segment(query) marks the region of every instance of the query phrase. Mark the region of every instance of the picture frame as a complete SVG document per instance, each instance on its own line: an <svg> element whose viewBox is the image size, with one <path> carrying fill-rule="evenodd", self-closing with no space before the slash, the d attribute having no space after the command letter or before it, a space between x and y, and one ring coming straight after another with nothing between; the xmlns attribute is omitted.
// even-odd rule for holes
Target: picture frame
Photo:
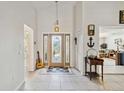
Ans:
<svg viewBox="0 0 124 93"><path fill-rule="evenodd" d="M119 15L119 24L124 24L124 10L120 10Z"/></svg>
<svg viewBox="0 0 124 93"><path fill-rule="evenodd" d="M89 24L88 27L88 36L94 36L95 34L95 25L93 24Z"/></svg>

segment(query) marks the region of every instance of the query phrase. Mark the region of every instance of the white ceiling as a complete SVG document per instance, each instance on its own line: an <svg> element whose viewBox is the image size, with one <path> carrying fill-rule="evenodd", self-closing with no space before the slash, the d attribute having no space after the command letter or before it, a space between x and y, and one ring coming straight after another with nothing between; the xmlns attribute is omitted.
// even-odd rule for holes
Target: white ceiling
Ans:
<svg viewBox="0 0 124 93"><path fill-rule="evenodd" d="M56 2L55 4L55 1L31 1L31 3L35 8L44 9L50 7L55 6ZM74 6L76 2L77 1L59 1L58 4L58 6Z"/></svg>

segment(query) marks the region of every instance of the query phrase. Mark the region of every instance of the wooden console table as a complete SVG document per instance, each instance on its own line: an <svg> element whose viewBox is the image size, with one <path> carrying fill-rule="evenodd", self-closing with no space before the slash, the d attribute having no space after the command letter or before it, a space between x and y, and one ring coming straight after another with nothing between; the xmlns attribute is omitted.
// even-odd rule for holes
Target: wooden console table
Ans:
<svg viewBox="0 0 124 93"><path fill-rule="evenodd" d="M97 65L100 65L101 67L101 75L103 81L103 64L104 60L99 58L91 58L85 57L85 75L89 75L90 76L90 80L91 80L93 76L94 77L100 76L97 72ZM88 63L90 67L90 71L88 73L87 69L87 65ZM92 71L92 67L94 64L95 68L95 72Z"/></svg>

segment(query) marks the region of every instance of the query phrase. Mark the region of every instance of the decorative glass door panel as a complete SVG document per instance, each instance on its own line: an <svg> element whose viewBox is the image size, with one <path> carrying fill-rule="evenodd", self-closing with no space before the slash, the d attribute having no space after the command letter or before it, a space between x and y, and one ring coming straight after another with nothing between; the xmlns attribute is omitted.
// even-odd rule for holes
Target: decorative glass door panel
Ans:
<svg viewBox="0 0 124 93"><path fill-rule="evenodd" d="M52 63L61 63L62 61L62 36L60 35L52 35L52 40L51 38L52 42L52 50L51 48L52 52Z"/></svg>
<svg viewBox="0 0 124 93"><path fill-rule="evenodd" d="M65 64L67 65L71 65L69 64L70 62L70 35L66 34L68 35L65 35Z"/></svg>
<svg viewBox="0 0 124 93"><path fill-rule="evenodd" d="M43 43L44 47L43 45L44 51L43 49L44 53L43 55L44 59L43 57L44 60L44 63L47 64L48 64L48 35L44 35L44 42Z"/></svg>

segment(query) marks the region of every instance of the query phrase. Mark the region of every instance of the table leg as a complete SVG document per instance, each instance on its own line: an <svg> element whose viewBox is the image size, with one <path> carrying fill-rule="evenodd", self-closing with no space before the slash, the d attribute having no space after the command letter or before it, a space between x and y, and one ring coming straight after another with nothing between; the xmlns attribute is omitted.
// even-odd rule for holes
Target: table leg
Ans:
<svg viewBox="0 0 124 93"><path fill-rule="evenodd" d="M85 56L85 77L87 73L87 58Z"/></svg>
<svg viewBox="0 0 124 93"><path fill-rule="evenodd" d="M103 63L101 66L102 76L102 81L103 79Z"/></svg>
<svg viewBox="0 0 124 93"><path fill-rule="evenodd" d="M89 75L90 73L89 77L90 75L90 81L92 77L92 65L90 65L90 71Z"/></svg>

